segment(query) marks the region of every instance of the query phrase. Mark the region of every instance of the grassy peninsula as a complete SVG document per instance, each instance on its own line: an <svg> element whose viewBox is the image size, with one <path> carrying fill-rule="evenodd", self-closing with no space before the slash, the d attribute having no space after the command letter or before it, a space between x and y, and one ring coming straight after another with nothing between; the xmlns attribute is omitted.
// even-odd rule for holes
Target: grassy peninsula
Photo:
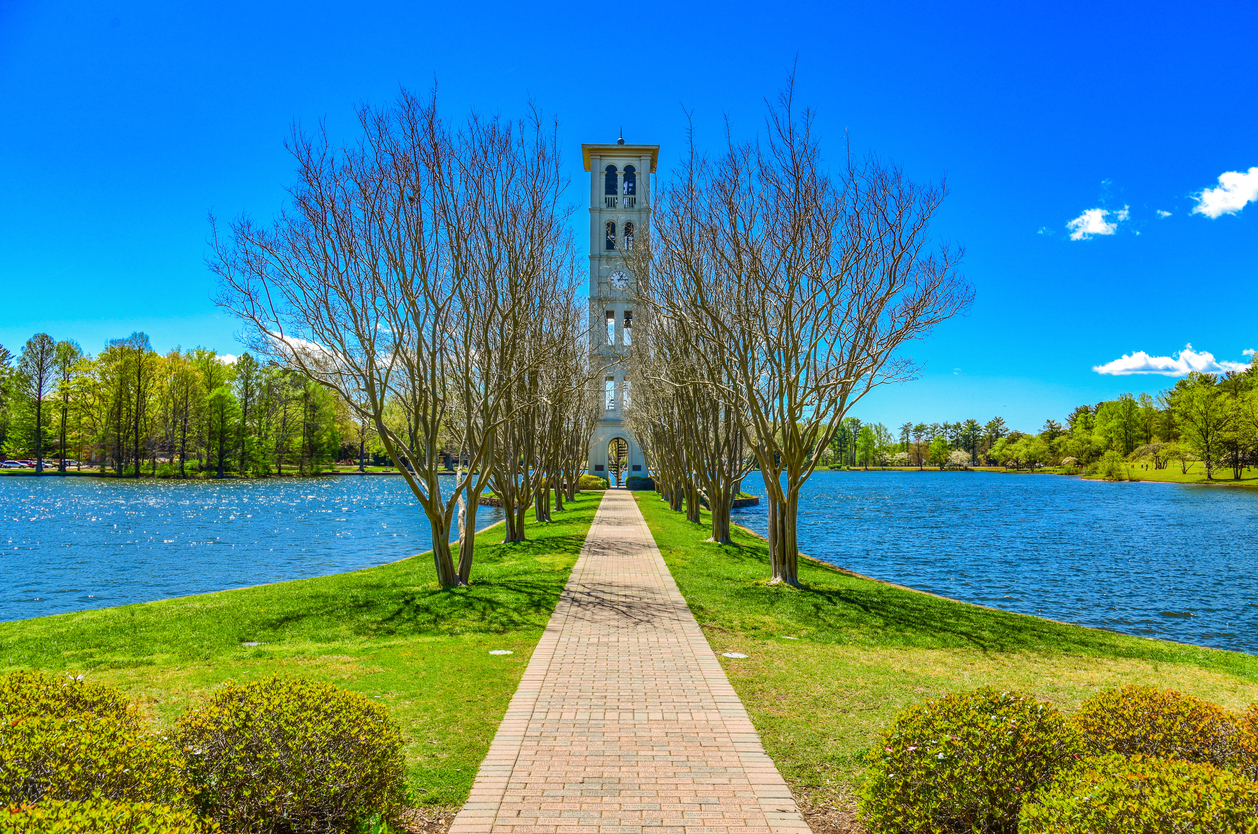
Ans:
<svg viewBox="0 0 1258 834"><path fill-rule="evenodd" d="M709 544L710 527L689 523L651 492L635 496L669 568L714 651L746 653L747 659L720 659L734 687L747 708L768 753L806 807L849 813L863 774L863 754L899 710L912 703L984 685L1013 689L1050 701L1068 711L1101 689L1133 683L1175 688L1234 709L1258 701L1258 657L1116 634L962 603L860 577L810 559L799 568L804 588L769 587L767 544L752 532L735 527L733 546Z"/></svg>
<svg viewBox="0 0 1258 834"><path fill-rule="evenodd" d="M502 546L497 526L479 533L471 586L443 592L437 587L429 554L357 572L127 606L0 623L0 672L22 667L85 672L94 681L118 686L142 701L155 725L169 725L190 702L230 679L241 682L272 675L299 676L326 681L382 700L403 729L411 792L418 804L461 805L578 556L602 492L585 492L547 524L529 524L530 542ZM487 654L495 648L515 652L507 657Z"/></svg>

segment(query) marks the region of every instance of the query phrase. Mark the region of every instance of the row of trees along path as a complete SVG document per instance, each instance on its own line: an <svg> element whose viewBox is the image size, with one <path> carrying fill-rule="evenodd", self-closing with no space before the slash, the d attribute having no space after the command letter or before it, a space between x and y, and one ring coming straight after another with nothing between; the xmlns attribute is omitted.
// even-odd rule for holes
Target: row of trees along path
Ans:
<svg viewBox="0 0 1258 834"><path fill-rule="evenodd" d="M650 276L643 292L647 319L644 339L636 336L628 357L634 395L626 419L641 441L665 497L698 521L701 501L712 509L712 539L728 542L731 504L743 477L755 466L763 476L768 502L771 580L798 583L797 511L799 495L849 410L875 386L911 378L916 368L900 349L971 304L972 292L955 271L961 252L930 243L928 225L945 194L944 187L920 186L871 157L859 161L848 148L834 174L824 166L810 111L798 112L790 84L766 116L767 137L758 142L730 143L712 159L701 153L694 141L670 185L658 192L651 236L631 254L637 274Z"/></svg>
<svg viewBox="0 0 1258 834"><path fill-rule="evenodd" d="M243 217L214 232L214 267L221 279L221 303L245 321L250 347L338 393L374 429L423 508L431 527L437 578L447 588L470 580L478 495L491 486L508 510L507 541L524 538L523 513L530 504L542 520L575 480L598 412L588 345L588 313L576 293L577 262L554 128L536 110L520 121L474 116L457 126L442 119L434 95L422 100L404 91L395 106L360 110L361 140L349 148L334 147L325 135L295 132L289 145L299 170L288 208L268 225ZM730 502L751 465L763 473L769 497L772 580L797 584L796 518L799 492L848 409L875 386L910 377L915 368L899 349L970 304L971 292L955 272L959 252L931 245L926 230L944 195L943 187L921 187L873 159L857 161L848 149L834 175L823 164L810 112L796 110L792 82L768 111L766 140L730 143L711 161L692 142L669 187L657 193L654 225L624 257L640 279L647 338L635 338L627 356L635 397L626 414L666 495L697 518L701 501L714 508L713 537L728 541ZM453 488L441 489L441 449L454 448L459 465ZM457 524L457 548L446 544Z"/></svg>

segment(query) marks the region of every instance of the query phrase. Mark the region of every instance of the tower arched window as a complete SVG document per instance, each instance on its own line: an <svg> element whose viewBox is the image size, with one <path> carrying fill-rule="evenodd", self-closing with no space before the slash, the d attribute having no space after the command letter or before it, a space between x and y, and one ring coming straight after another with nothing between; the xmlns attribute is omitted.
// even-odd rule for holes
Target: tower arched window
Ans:
<svg viewBox="0 0 1258 834"><path fill-rule="evenodd" d="M616 250L616 225L614 221L607 221L605 225L606 235L606 239L605 250Z"/></svg>
<svg viewBox="0 0 1258 834"><path fill-rule="evenodd" d="M623 181L624 208L633 208L636 203L636 168L632 165L628 165L624 166Z"/></svg>
<svg viewBox="0 0 1258 834"><path fill-rule="evenodd" d="M623 231L623 250L632 250L634 241L634 223L630 221L624 222Z"/></svg>
<svg viewBox="0 0 1258 834"><path fill-rule="evenodd" d="M618 194L617 179L617 169L615 165L608 165L605 170L605 195L614 195Z"/></svg>

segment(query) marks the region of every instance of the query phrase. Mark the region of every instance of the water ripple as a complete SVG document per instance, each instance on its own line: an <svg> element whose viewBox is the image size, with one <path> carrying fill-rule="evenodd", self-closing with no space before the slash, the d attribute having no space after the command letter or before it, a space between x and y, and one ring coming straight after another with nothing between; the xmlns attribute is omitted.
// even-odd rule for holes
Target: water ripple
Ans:
<svg viewBox="0 0 1258 834"><path fill-rule="evenodd" d="M400 476L329 476L324 478L259 481L127 481L91 478L0 478L0 620L11 620L337 573L390 562L430 549L430 530L419 505ZM502 519L501 509L480 507L478 527Z"/></svg>
<svg viewBox="0 0 1258 834"><path fill-rule="evenodd" d="M1247 652L1258 652L1258 490L1142 483L1105 483L1053 476L1018 476L995 473L817 472L802 492L798 529L801 550L809 555L866 575L968 602L1133 634ZM734 512L734 520L762 533L768 529L764 504ZM751 473L742 489L763 498L765 489L758 473Z"/></svg>

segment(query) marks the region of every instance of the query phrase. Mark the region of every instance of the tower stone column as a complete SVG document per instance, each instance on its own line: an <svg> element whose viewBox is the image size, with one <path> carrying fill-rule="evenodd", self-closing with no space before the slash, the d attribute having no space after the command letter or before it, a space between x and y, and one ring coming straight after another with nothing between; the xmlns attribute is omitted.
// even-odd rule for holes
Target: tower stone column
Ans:
<svg viewBox="0 0 1258 834"><path fill-rule="evenodd" d="M590 363L599 372L596 379L604 409L590 440L587 458L588 473L609 479L613 486L624 483L626 477L646 475L642 448L624 423L625 368L619 358L624 348L624 325L626 312L636 323L641 318L634 314L639 276L634 275L623 252L625 223L633 223L635 240L642 240L649 228L651 183L658 160L658 145L625 144L623 138L614 144L582 144L583 165L591 177L590 270L588 293L590 301ZM624 192L625 166L634 166L635 196L633 208L627 208ZM608 166L615 166L616 199L612 208L607 206L605 187ZM616 249L606 248L608 222L615 223ZM617 454L623 454L623 468L617 468ZM611 312L610 339L607 313Z"/></svg>

